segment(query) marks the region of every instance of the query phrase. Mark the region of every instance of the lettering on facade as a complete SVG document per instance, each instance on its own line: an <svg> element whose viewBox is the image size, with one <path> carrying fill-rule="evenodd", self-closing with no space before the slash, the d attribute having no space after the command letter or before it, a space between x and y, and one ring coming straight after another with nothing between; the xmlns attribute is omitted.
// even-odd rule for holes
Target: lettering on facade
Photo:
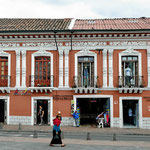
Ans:
<svg viewBox="0 0 150 150"><path fill-rule="evenodd" d="M150 99L150 97L146 96L142 98L145 98L148 99L146 98Z"/></svg>
<svg viewBox="0 0 150 150"><path fill-rule="evenodd" d="M146 99L146 101L150 102L150 97L146 96L142 98Z"/></svg>
<svg viewBox="0 0 150 150"><path fill-rule="evenodd" d="M56 100L69 100L73 99L73 96L71 95L53 95L53 99Z"/></svg>

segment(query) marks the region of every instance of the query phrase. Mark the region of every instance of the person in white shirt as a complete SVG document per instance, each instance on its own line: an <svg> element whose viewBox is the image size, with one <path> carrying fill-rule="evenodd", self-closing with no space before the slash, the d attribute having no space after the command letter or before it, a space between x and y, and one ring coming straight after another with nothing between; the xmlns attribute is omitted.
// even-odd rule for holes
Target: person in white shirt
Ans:
<svg viewBox="0 0 150 150"><path fill-rule="evenodd" d="M126 86L130 86L131 82L130 84L130 80L132 75L132 73L131 69L128 65L125 70L125 84Z"/></svg>
<svg viewBox="0 0 150 150"><path fill-rule="evenodd" d="M131 108L129 108L128 112L129 120L129 124L131 124L132 126L133 122L133 113Z"/></svg>

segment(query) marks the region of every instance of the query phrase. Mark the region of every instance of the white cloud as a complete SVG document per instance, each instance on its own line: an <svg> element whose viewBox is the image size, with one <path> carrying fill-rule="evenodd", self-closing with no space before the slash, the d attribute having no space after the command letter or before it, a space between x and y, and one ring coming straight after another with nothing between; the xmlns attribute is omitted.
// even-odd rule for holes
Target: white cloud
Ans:
<svg viewBox="0 0 150 150"><path fill-rule="evenodd" d="M150 9L149 8L150 4L150 0L97 0L0 0L0 18L100 18L109 17L107 18L116 17L139 17L144 16L148 17L150 13Z"/></svg>

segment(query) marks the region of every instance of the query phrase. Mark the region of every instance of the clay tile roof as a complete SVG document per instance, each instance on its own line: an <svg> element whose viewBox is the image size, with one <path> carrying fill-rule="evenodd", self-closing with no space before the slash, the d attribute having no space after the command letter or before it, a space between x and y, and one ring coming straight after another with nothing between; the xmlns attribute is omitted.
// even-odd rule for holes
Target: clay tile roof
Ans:
<svg viewBox="0 0 150 150"><path fill-rule="evenodd" d="M68 18L64 19L13 19L5 18L1 18L0 21L0 31L42 31L47 30L45 31L54 30L68 30L68 26L70 25L71 19Z"/></svg>
<svg viewBox="0 0 150 150"><path fill-rule="evenodd" d="M77 19L74 24L73 29L82 30L88 30L92 29L103 30L131 30L146 29L150 29L150 18L140 17L142 18L124 18L108 19Z"/></svg>

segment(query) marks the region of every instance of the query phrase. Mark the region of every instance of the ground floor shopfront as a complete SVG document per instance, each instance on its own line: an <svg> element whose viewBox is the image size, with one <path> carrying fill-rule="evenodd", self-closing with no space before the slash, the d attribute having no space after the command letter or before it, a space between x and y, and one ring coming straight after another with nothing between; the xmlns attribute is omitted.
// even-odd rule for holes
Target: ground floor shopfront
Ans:
<svg viewBox="0 0 150 150"><path fill-rule="evenodd" d="M39 106L42 106L44 111L43 124L46 125L53 125L53 119L59 110L61 111L63 119L62 120L62 126L70 126L74 125L74 121L72 116L73 110L78 110L80 117L80 125L96 125L96 118L99 113L106 112L107 121L107 127L132 128L150 128L150 101L149 92L144 92L141 94L119 94L118 91L104 91L100 93L94 94L86 94L74 93L74 91L53 91L50 93L34 93L28 92L26 95L22 94L16 94L12 91L8 94L0 94L0 123L13 124L18 124L20 123L26 125L37 125L41 122L38 114ZM133 115L129 115L130 112Z"/></svg>

